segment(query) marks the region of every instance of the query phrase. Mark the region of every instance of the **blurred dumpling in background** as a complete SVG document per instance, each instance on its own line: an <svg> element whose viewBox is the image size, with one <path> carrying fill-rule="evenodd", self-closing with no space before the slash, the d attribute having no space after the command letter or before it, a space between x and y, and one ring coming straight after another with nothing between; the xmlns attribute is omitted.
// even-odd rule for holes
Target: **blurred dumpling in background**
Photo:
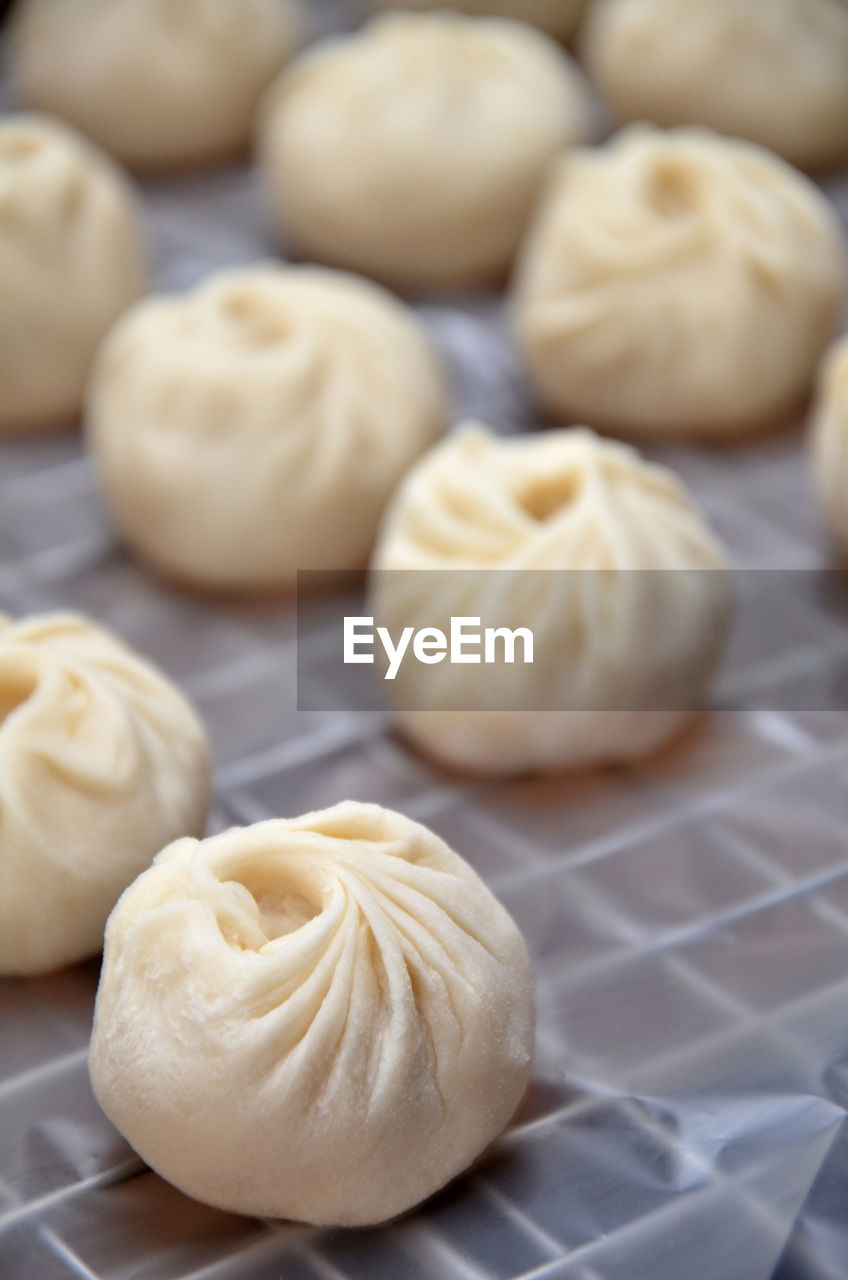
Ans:
<svg viewBox="0 0 848 1280"><path fill-rule="evenodd" d="M405 663L389 686L400 728L412 742L441 763L482 774L502 775L628 762L651 754L672 738L700 707L721 656L732 610L732 590L724 553L687 491L670 471L647 463L631 448L579 429L552 431L537 436L499 439L472 423L429 452L403 481L387 512L374 555L370 614L397 639L405 628L451 630L451 618L480 619L486 628L530 629L534 638L533 660L503 666Z"/></svg>
<svg viewBox="0 0 848 1280"><path fill-rule="evenodd" d="M24 114L0 117L0 432L70 425L78 414L92 359L102 337L122 311L141 295L146 281L146 256L131 189L117 167L87 140L54 120Z"/></svg>
<svg viewBox="0 0 848 1280"><path fill-rule="evenodd" d="M320 268L267 266L219 273L185 296L154 297L136 306L106 339L96 365L88 403L89 440L107 500L119 529L146 560L180 581L217 590L272 590L294 586L298 570L353 570L365 567L384 506L403 472L443 431L446 419L446 392L440 366L414 313L373 283Z"/></svg>
<svg viewBox="0 0 848 1280"><path fill-rule="evenodd" d="M510 17L536 25L560 40L565 40L573 33L587 4L587 0L372 0L373 5L387 9L456 9L470 15Z"/></svg>
<svg viewBox="0 0 848 1280"><path fill-rule="evenodd" d="M777 424L802 407L823 351L836 333L846 293L846 250L835 210L808 179L762 147L696 129L663 132L647 126L631 126L601 148L575 150L559 161L520 260L515 295L518 335L534 384L543 401L562 417L633 436L697 436L728 439Z"/></svg>
<svg viewBox="0 0 848 1280"><path fill-rule="evenodd" d="M825 516L844 553L848 556L848 338L843 338L830 352L823 367L818 398L813 417L813 456L816 487Z"/></svg>
<svg viewBox="0 0 848 1280"><path fill-rule="evenodd" d="M13 28L12 78L15 91L21 103L64 117L134 169L151 170L208 164L231 158L248 145L257 105L264 89L302 38L303 16L300 0L22 0Z"/></svg>
<svg viewBox="0 0 848 1280"><path fill-rule="evenodd" d="M621 120L649 120L662 125L701 124L766 145L794 163L811 169L848 159L848 4L843 0L596 0L589 13L584 42L585 59L598 85Z"/></svg>
<svg viewBox="0 0 848 1280"><path fill-rule="evenodd" d="M303 254L376 277L396 287L423 290L476 288L497 283L507 271L551 160L562 147L586 138L591 128L588 90L577 68L549 38L525 24L446 13L385 15L354 35L317 45L285 72L270 93L264 117L261 152L271 217L282 239Z"/></svg>
<svg viewBox="0 0 848 1280"><path fill-rule="evenodd" d="M0 617L0 974L32 975L74 963L101 950L106 919L121 893L166 844L180 836L202 834L208 808L210 784L206 734L191 705L168 679L108 631L83 617L67 615L30 617L15 621Z"/></svg>

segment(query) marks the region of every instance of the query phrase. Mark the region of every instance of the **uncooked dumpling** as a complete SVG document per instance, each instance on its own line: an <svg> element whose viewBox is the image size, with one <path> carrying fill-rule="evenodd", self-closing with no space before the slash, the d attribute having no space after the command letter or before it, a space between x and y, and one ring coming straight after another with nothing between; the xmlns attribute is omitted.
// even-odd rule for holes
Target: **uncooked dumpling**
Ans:
<svg viewBox="0 0 848 1280"><path fill-rule="evenodd" d="M165 677L106 630L80 617L57 615L13 620L0 618L0 974L39 974L75 962L100 951L106 919L121 893L165 845L179 836L202 833L208 805L209 771L205 733L191 705Z"/></svg>
<svg viewBox="0 0 848 1280"><path fill-rule="evenodd" d="M300 40L303 13L297 0L23 0L14 30L12 76L18 98L25 104L65 118L133 168L146 170L205 164L230 158L248 145L257 105L265 88Z"/></svg>
<svg viewBox="0 0 848 1280"><path fill-rule="evenodd" d="M584 47L590 71L621 120L650 120L663 125L701 124L760 143L802 167L818 167L848 159L848 4L843 0L597 0L590 9Z"/></svg>
<svg viewBox="0 0 848 1280"><path fill-rule="evenodd" d="M547 432L540 436L499 439L477 425L467 426L425 456L400 486L384 521L373 563L371 613L396 642L405 628L435 628L448 636L452 618L479 619L484 628L528 629L533 635L533 664L517 641L515 665L485 665L477 658L478 665L423 664L408 658L388 690L402 731L427 754L448 765L479 773L501 775L635 761L667 743L701 705L721 656L732 607L732 589L723 552L684 488L667 469L645 463L633 449L578 429Z"/></svg>
<svg viewBox="0 0 848 1280"><path fill-rule="evenodd" d="M89 399L89 438L108 504L126 540L157 568L181 581L218 590L285 589L294 585L298 570L343 570L365 568L383 508L401 475L445 428L446 394L439 365L414 314L378 287L353 277L317 268L270 266L219 273L188 294L144 300L110 335L97 362Z"/></svg>
<svg viewBox="0 0 848 1280"><path fill-rule="evenodd" d="M501 19L473 19L447 12L432 14L389 14L351 35L314 47L284 73L269 95L262 133L262 156L270 214L283 242L314 258L362 272L401 288L425 290L475 288L496 283L507 271L551 160L562 147L589 136L588 96L576 67L547 36L525 25Z"/></svg>
<svg viewBox="0 0 848 1280"><path fill-rule="evenodd" d="M507 17L521 20L543 28L556 38L564 40L572 34L586 5L586 0L376 0L384 8L403 9L457 9L469 15Z"/></svg>
<svg viewBox="0 0 848 1280"><path fill-rule="evenodd" d="M636 436L731 438L776 424L803 405L819 359L836 330L845 297L846 259L843 239L834 210L808 179L760 147L699 130L662 131L633 126L601 148L574 151L559 162L522 255L516 286L516 323L526 362L542 400L564 418Z"/></svg>
<svg viewBox="0 0 848 1280"><path fill-rule="evenodd" d="M79 413L83 390L97 346L112 323L143 291L146 273L145 255L132 194L122 175L109 159L77 134L54 121L32 115L8 115L0 119L0 432L70 425Z"/></svg>
<svg viewBox="0 0 848 1280"><path fill-rule="evenodd" d="M425 827L377 806L350 802L296 819L268 821L202 841L182 840L167 848L123 896L109 921L90 1057L94 1092L106 1113L151 1167L185 1193L229 1211L335 1225L379 1223L413 1206L465 1168L507 1125L528 1083L534 1031L532 978L525 946L513 921L467 863Z"/></svg>
<svg viewBox="0 0 848 1280"><path fill-rule="evenodd" d="M814 464L816 487L828 523L844 552L848 555L848 339L843 338L828 355L821 377L818 401L815 409L813 435Z"/></svg>

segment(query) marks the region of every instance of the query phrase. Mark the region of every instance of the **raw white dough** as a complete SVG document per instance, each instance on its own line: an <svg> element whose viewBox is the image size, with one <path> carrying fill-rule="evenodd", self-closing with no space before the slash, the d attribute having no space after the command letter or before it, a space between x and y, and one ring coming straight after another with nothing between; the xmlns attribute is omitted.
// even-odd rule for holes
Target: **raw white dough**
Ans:
<svg viewBox="0 0 848 1280"><path fill-rule="evenodd" d="M0 975L25 975L46 972L80 960L101 950L105 922L120 894L164 846L181 835L202 833L208 805L209 771L205 733L191 705L165 677L106 630L82 617L58 615L13 620L0 618Z"/></svg>
<svg viewBox="0 0 848 1280"><path fill-rule="evenodd" d="M48 119L29 115L10 115L0 118L0 432L70 424L79 412L84 385L98 344L118 315L140 295L145 285L146 263L132 192L117 168L105 156L74 132Z"/></svg>
<svg viewBox="0 0 848 1280"><path fill-rule="evenodd" d="M585 54L591 72L619 118L626 120L650 120L663 125L700 124L761 143L802 167L818 167L848 159L848 4L843 0L597 0L590 10L585 39Z"/></svg>
<svg viewBox="0 0 848 1280"><path fill-rule="evenodd" d="M311 257L363 272L401 288L428 290L471 288L494 283L507 271L536 199L544 172L560 148L589 136L588 95L576 66L546 35L525 25L502 19L472 19L453 13L385 15L355 34L318 45L289 68L268 95L261 146L270 215L284 241Z"/></svg>
<svg viewBox="0 0 848 1280"><path fill-rule="evenodd" d="M382 8L399 9L456 9L473 16L497 16L518 19L540 27L556 38L564 40L572 34L586 6L587 0L378 0Z"/></svg>
<svg viewBox="0 0 848 1280"><path fill-rule="evenodd" d="M503 667L405 662L390 691L401 730L427 754L448 765L479 773L501 775L625 762L649 755L670 739L700 706L720 658L732 609L732 588L723 551L680 482L665 468L647 464L631 447L602 440L584 429L551 431L539 436L499 439L472 423L426 455L403 482L388 511L374 556L371 612L396 640L404 627L435 627L449 635L451 617L481 618L486 627L530 628L534 636L534 664Z"/></svg>
<svg viewBox="0 0 848 1280"><path fill-rule="evenodd" d="M771 426L802 406L822 353L834 335L845 298L846 254L835 211L808 179L762 148L700 130L661 131L634 125L602 148L574 151L559 163L525 248L517 277L516 308L519 339L541 399L563 417L633 435L730 438Z"/></svg>
<svg viewBox="0 0 848 1280"><path fill-rule="evenodd" d="M266 87L300 40L302 12L298 0L23 0L14 30L12 73L17 96L25 104L64 117L134 169L145 170L207 164L232 157L248 144L258 103Z"/></svg>
<svg viewBox="0 0 848 1280"><path fill-rule="evenodd" d="M814 413L813 440L813 456L816 487L825 516L844 552L848 555L848 338L843 338L829 354L822 370L818 399Z"/></svg>
<svg viewBox="0 0 848 1280"><path fill-rule="evenodd" d="M349 802L301 818L269 821L202 841L177 841L124 893L109 922L89 1061L94 1091L105 1112L153 1169L190 1196L231 1211L334 1225L378 1223L408 1209L465 1168L507 1125L526 1087L533 1047L534 1007L531 972L524 943L513 921L468 864L428 829L380 806Z"/></svg>
<svg viewBox="0 0 848 1280"><path fill-rule="evenodd" d="M365 567L384 506L401 475L445 428L446 394L439 365L414 314L374 284L320 268L267 266L219 273L188 295L161 297L140 303L109 336L97 363L89 399L89 439L110 508L126 539L147 559L174 578L220 590L289 588L299 569L342 570Z"/></svg>

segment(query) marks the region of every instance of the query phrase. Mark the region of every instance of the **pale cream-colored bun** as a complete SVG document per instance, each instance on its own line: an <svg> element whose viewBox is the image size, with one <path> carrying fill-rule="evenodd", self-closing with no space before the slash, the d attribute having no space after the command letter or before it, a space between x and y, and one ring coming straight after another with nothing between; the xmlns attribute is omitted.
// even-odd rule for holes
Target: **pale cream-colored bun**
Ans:
<svg viewBox="0 0 848 1280"><path fill-rule="evenodd" d="M526 25L502 19L476 19L446 12L431 14L388 14L357 33L316 46L285 71L269 95L261 135L261 157L270 216L284 243L313 258L357 270L399 287L417 290L464 289L496 283L508 269L552 158L562 147L589 136L588 94L578 69L548 37Z"/></svg>
<svg viewBox="0 0 848 1280"><path fill-rule="evenodd" d="M88 437L108 505L127 541L160 570L191 585L218 590L274 590L294 586L298 570L355 570L366 566L382 510L403 472L444 430L447 408L442 373L422 328L411 311L370 282L320 268L268 266L221 272L187 295L160 297L143 302L126 317L106 341L95 370L88 403Z"/></svg>
<svg viewBox="0 0 848 1280"><path fill-rule="evenodd" d="M848 338L843 337L828 355L821 374L818 398L814 409L812 438L814 474L816 488L826 520L844 552L848 555Z"/></svg>
<svg viewBox="0 0 848 1280"><path fill-rule="evenodd" d="M400 486L387 514L373 560L371 613L396 641L404 627L450 629L451 617L480 618L486 627L528 628L534 636L533 663L510 666L404 663L389 691L401 731L424 752L445 764L476 773L502 775L626 762L648 756L672 738L700 707L721 657L734 596L724 553L685 489L670 470L644 462L631 447L604 441L585 429L551 431L537 436L500 439L472 423L427 454Z"/></svg>
<svg viewBox="0 0 848 1280"><path fill-rule="evenodd" d="M821 355L836 331L845 298L846 253L835 211L809 180L763 148L700 130L661 131L634 125L602 148L574 151L558 164L525 247L516 279L515 298L519 340L536 389L545 403L563 417L635 436L732 438L774 425L802 406Z"/></svg>
<svg viewBox="0 0 848 1280"><path fill-rule="evenodd" d="M162 674L102 627L81 617L58 615L12 620L0 617L0 975L31 975L74 963L101 950L105 921L121 893L166 844L179 836L202 833L209 801L209 765L205 733L191 705Z"/></svg>
<svg viewBox="0 0 848 1280"><path fill-rule="evenodd" d="M124 178L110 160L80 136L56 122L38 116L13 114L0 118L0 432L70 425L79 413L84 387L98 343L120 313L140 295L145 286L146 258L132 193Z"/></svg>
<svg viewBox="0 0 848 1280"><path fill-rule="evenodd" d="M234 157L248 145L258 102L270 81L301 40L302 12L299 0L23 0L13 31L12 81L17 98L24 104L67 119L132 168L143 171L209 164Z"/></svg>
<svg viewBox="0 0 848 1280"><path fill-rule="evenodd" d="M473 16L496 16L518 19L542 28L557 39L565 40L573 33L587 4L587 0L373 0L374 5L386 9L456 9Z"/></svg>
<svg viewBox="0 0 848 1280"><path fill-rule="evenodd" d="M331 1225L356 1226L381 1222L412 1207L467 1167L508 1123L527 1085L534 1039L533 983L526 948L516 925L469 865L428 829L380 806L347 802L321 812L234 829L204 841L183 840L171 845L123 895L109 921L90 1055L92 1085L103 1110L151 1167L185 1193L228 1211Z"/></svg>
<svg viewBox="0 0 848 1280"><path fill-rule="evenodd" d="M663 125L699 124L761 143L802 167L819 167L848 159L848 6L844 0L597 0L590 9L584 43L587 65L616 114L623 120L650 120Z"/></svg>

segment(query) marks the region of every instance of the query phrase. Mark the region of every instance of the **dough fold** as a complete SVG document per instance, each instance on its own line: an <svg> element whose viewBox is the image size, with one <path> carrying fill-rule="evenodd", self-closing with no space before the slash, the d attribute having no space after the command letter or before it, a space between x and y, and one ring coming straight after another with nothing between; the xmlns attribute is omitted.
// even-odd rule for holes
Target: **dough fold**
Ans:
<svg viewBox="0 0 848 1280"><path fill-rule="evenodd" d="M588 138L591 128L589 89L575 64L545 35L524 24L502 19L474 19L446 11L433 14L392 13L375 20L361 31L314 46L284 72L269 94L261 129L261 157L269 216L283 243L309 257L360 272L403 290L430 291L472 289L498 284L508 270L552 159L563 147Z"/></svg>
<svg viewBox="0 0 848 1280"><path fill-rule="evenodd" d="M319 268L270 266L221 272L187 295L149 299L135 308L109 336L98 359L88 398L87 434L108 505L126 540L150 563L179 582L224 592L282 590L294 586L298 570L356 570L366 566L382 510L402 473L440 434L446 422L446 392L439 364L415 315L380 288L357 278Z"/></svg>
<svg viewBox="0 0 848 1280"><path fill-rule="evenodd" d="M248 146L257 106L269 82L298 45L305 29L305 12L298 0L22 0L13 29L11 73L17 98L26 105L65 118L133 169L147 171L209 164L229 159Z"/></svg>
<svg viewBox="0 0 848 1280"><path fill-rule="evenodd" d="M665 126L699 124L760 143L803 168L817 168L841 162L848 154L848 7L842 0L595 0L589 11L583 43L586 61L595 81L622 121L649 120Z"/></svg>
<svg viewBox="0 0 848 1280"><path fill-rule="evenodd" d="M78 616L52 615L15 621L0 616L0 975L37 974L71 964L101 950L106 919L121 893L167 843L179 836L202 833L209 802L209 766L205 733L190 703L160 673L104 629Z"/></svg>
<svg viewBox="0 0 848 1280"><path fill-rule="evenodd" d="M846 293L846 248L834 210L811 182L762 148L695 129L666 132L634 125L602 148L576 150L559 161L522 255L515 294L517 332L534 385L545 403L563 417L634 436L734 438L778 423L802 407L823 351L837 330Z"/></svg>
<svg viewBox="0 0 848 1280"><path fill-rule="evenodd" d="M0 433L70 425L79 413L85 384L98 344L117 317L143 292L147 273L146 256L133 194L122 175L107 157L75 132L43 116L15 114L0 118Z"/></svg>
<svg viewBox="0 0 848 1280"><path fill-rule="evenodd" d="M396 641L405 628L436 628L449 636L452 618L481 619L481 627L531 630L534 661L526 663L520 642L513 665L404 662L393 682L386 684L400 728L416 746L443 764L480 774L503 775L629 762L649 755L671 739L700 708L722 654L733 605L733 590L724 553L685 489L670 471L643 461L633 449L576 429L503 440L471 423L426 455L402 483L387 513L373 558L370 612Z"/></svg>
<svg viewBox="0 0 848 1280"><path fill-rule="evenodd" d="M470 867L430 831L397 813L350 801L325 811L229 831L200 843L186 839L168 847L122 897L109 922L90 1058L93 1089L107 1114L152 1167L187 1194L228 1210L334 1226L378 1223L411 1207L465 1168L507 1124L526 1087L532 1051L534 1018L531 972L524 944L513 921Z"/></svg>

